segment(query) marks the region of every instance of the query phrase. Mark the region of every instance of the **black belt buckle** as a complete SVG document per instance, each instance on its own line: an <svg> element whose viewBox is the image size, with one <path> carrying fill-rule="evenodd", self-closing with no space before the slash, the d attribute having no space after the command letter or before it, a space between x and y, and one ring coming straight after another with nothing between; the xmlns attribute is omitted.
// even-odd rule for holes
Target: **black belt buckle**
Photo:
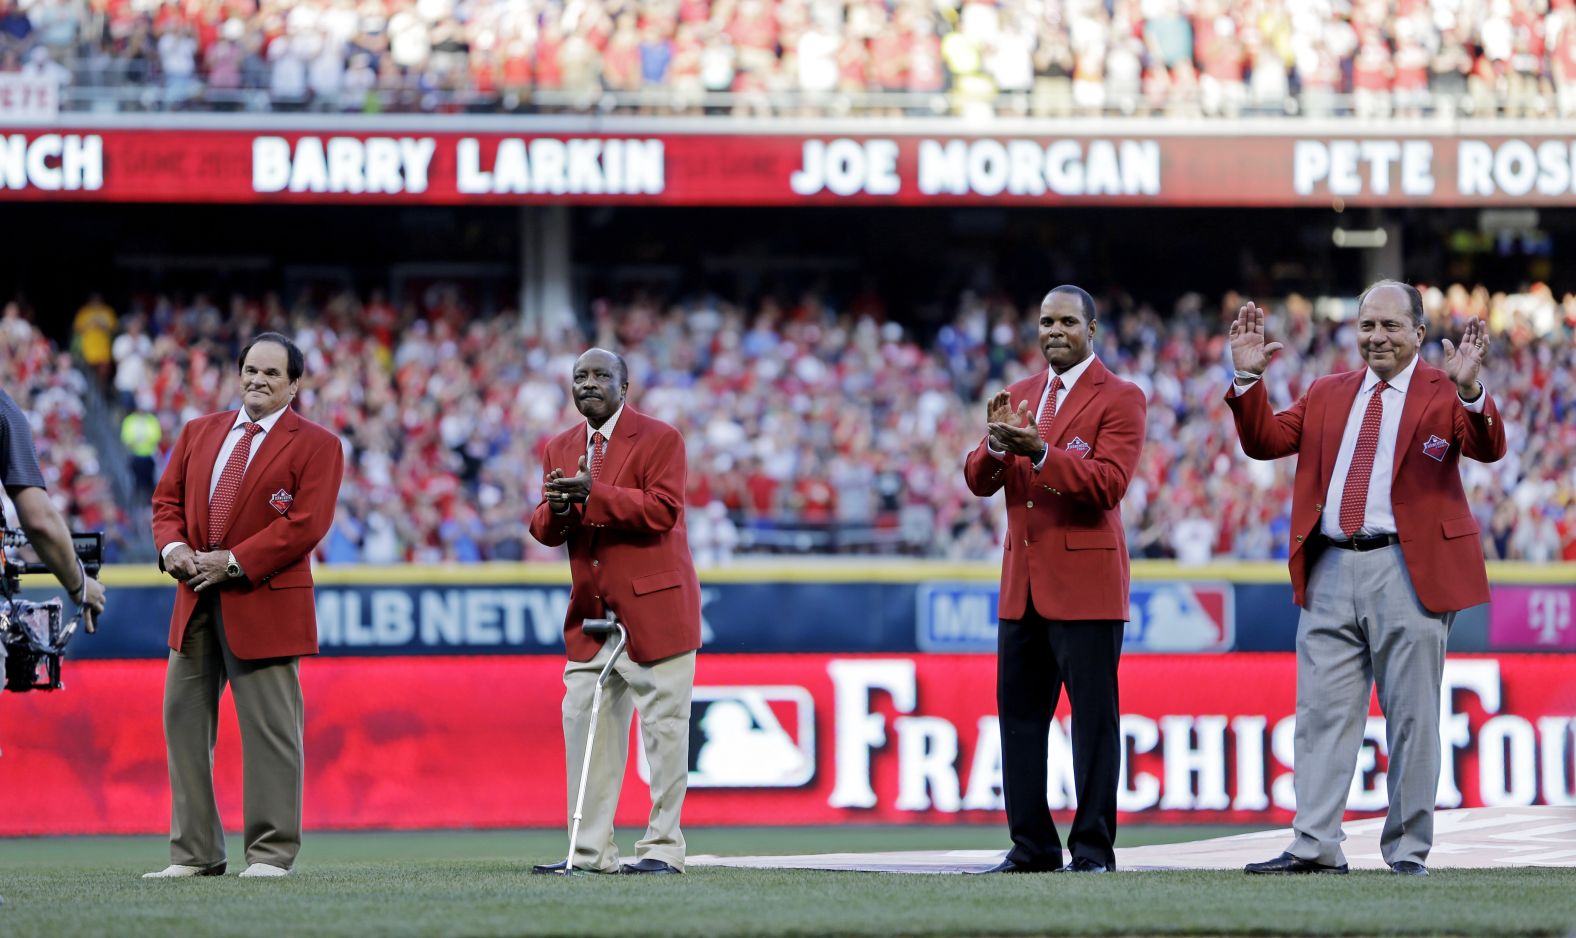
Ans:
<svg viewBox="0 0 1576 938"><path fill-rule="evenodd" d="M1365 552L1384 548L1398 543L1398 536L1391 534L1383 534L1364 537L1354 537L1351 542L1351 548L1360 552Z"/></svg>

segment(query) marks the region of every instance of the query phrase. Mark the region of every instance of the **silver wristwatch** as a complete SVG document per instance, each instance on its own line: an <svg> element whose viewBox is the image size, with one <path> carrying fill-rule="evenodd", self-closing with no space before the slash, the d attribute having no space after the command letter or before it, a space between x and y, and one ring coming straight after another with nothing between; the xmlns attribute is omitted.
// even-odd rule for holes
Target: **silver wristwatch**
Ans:
<svg viewBox="0 0 1576 938"><path fill-rule="evenodd" d="M233 551L228 553L228 557L226 569L227 576L231 578L239 578L242 574L241 568L237 562Z"/></svg>

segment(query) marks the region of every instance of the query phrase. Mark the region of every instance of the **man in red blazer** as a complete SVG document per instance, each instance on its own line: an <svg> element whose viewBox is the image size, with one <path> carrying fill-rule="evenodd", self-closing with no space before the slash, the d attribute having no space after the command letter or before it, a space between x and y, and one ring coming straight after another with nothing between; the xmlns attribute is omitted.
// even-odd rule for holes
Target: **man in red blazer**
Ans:
<svg viewBox="0 0 1576 938"><path fill-rule="evenodd" d="M245 877L281 877L291 872L301 841L304 709L299 678L299 656L318 652L310 555L331 525L343 470L343 450L336 435L290 410L305 365L301 351L284 335L263 332L242 351L239 362L242 409L198 418L184 427L153 496L153 531L162 569L179 582L170 631L164 718L172 793L171 866L144 878L222 875L226 867L224 834L213 791L212 764L220 695L228 682L240 725L244 759Z"/></svg>
<svg viewBox="0 0 1576 938"><path fill-rule="evenodd" d="M1097 328L1094 300L1077 286L1058 286L1042 302L1038 336L1049 369L999 392L988 404L988 435L966 460L965 473L970 490L983 498L1005 488L1009 519L999 600L998 703L1004 766L1004 797L1013 847L993 872L1046 872L1062 870L1062 846L1046 800L1049 727L1064 684L1070 701L1077 810L1068 838L1069 872L1104 872L1115 868L1114 843L1120 759L1117 667L1129 605L1129 563L1119 506L1137 464L1144 436L1146 401L1140 388L1109 373L1090 348Z"/></svg>
<svg viewBox="0 0 1576 938"><path fill-rule="evenodd" d="M607 683L607 705L600 712L574 867L607 873L671 874L684 872L685 842L679 822L688 776L691 697L700 632L700 590L687 541L684 514L686 447L677 429L639 413L626 403L628 376L626 363L613 352L593 348L576 360L571 380L575 405L587 419L550 440L544 460L544 500L534 511L530 533L546 546L568 545L573 587L564 627L567 652L563 717L570 798L578 791L596 680L615 644L585 635L581 622L613 611L629 632L628 654L620 657ZM652 809L646 834L636 845L636 862L621 866L613 835L613 820L626 765L630 720L638 710L650 773ZM535 867L534 872L549 873L564 869L564 861Z"/></svg>
<svg viewBox="0 0 1576 938"><path fill-rule="evenodd" d="M1249 873L1346 873L1341 824L1375 681L1387 728L1389 809L1381 837L1382 856L1397 875L1426 875L1441 757L1438 727L1441 682L1448 632L1458 610L1490 600L1478 525L1466 500L1458 469L1461 456L1492 463L1504 456L1507 440L1494 403L1477 378L1488 346L1484 323L1468 322L1459 348L1445 338L1443 370L1419 360L1426 322L1420 295L1413 286L1383 279L1360 297L1355 341L1365 367L1320 378L1287 410L1273 414L1261 377L1281 343L1265 341L1264 312L1249 301L1229 329L1236 380L1227 397L1246 455L1260 460L1297 454L1289 561L1295 601L1302 608L1296 642L1298 663L1294 785L1297 805L1293 842L1278 858L1246 866Z"/></svg>

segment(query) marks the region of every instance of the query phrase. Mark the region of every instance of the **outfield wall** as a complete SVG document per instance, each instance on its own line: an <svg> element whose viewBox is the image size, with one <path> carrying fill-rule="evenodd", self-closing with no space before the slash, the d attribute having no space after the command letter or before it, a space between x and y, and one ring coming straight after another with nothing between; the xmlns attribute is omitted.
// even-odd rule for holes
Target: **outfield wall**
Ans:
<svg viewBox="0 0 1576 938"><path fill-rule="evenodd" d="M699 661L691 740L691 791L684 818L690 824L1002 823L993 657L975 619L993 614L992 569L905 565L705 572L710 645ZM560 567L324 571L319 602L339 640L302 667L308 710L307 824L317 829L554 826L566 815L557 632L538 622L561 608L566 577ZM1171 565L1141 565L1133 594L1146 609L1120 666L1125 757L1120 805L1125 821L1281 824L1290 819L1295 662L1289 651L1242 651L1292 628L1292 612L1273 609L1276 589L1289 608L1289 589L1266 568L1210 568L1196 581ZM0 835L162 832L169 821L161 719L163 632L169 591L142 572L109 571L114 613L99 633L73 646L95 657L68 663L65 692L0 697ZM1576 658L1554 653L1461 653L1457 628L1446 673L1441 732L1446 752L1440 806L1576 804ZM1570 635L1569 604L1576 582L1567 568L1495 569L1496 604L1478 614L1482 639ZM1384 722L1373 706L1350 796L1354 813L1384 809ZM240 824L240 751L227 701L217 757L220 806L232 827ZM1073 801L1065 702L1052 733L1051 804L1066 809ZM632 758L618 824L639 827L647 810L639 761ZM1191 654L1157 649L1187 639L1200 647ZM406 636L408 641L380 645L367 638Z"/></svg>
<svg viewBox="0 0 1576 938"><path fill-rule="evenodd" d="M902 561L745 565L701 571L704 639L710 653L887 652L994 653L998 568L993 565ZM461 567L332 567L316 571L319 627L324 656L560 654L570 583L567 564L485 564ZM1168 562L1138 561L1133 563L1132 614L1123 651L1163 653L1292 650L1297 616L1283 562L1188 567ZM1494 602L1461 612L1452 630L1452 652L1576 650L1572 608L1576 603L1576 566L1491 565ZM163 657L174 593L168 578L144 566L106 569L104 581L112 591L111 612L99 634L73 645L74 657L115 659Z"/></svg>

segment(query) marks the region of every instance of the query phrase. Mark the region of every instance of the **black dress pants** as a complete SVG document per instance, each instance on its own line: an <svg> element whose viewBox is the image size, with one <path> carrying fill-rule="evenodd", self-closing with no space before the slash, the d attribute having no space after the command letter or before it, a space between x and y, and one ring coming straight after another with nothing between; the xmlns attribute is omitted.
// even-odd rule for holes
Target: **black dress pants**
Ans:
<svg viewBox="0 0 1576 938"><path fill-rule="evenodd" d="M1032 867L1061 866L1062 845L1047 802L1048 733L1064 685L1070 701L1073 762L1077 808L1066 844L1072 859L1087 859L1113 868L1117 793L1121 755L1117 671L1125 624L1121 620L1061 621L1047 620L1035 612L1031 601L1023 620L1000 620L998 644L998 709L1003 753L1004 799L1013 846L1007 856L1012 862Z"/></svg>

